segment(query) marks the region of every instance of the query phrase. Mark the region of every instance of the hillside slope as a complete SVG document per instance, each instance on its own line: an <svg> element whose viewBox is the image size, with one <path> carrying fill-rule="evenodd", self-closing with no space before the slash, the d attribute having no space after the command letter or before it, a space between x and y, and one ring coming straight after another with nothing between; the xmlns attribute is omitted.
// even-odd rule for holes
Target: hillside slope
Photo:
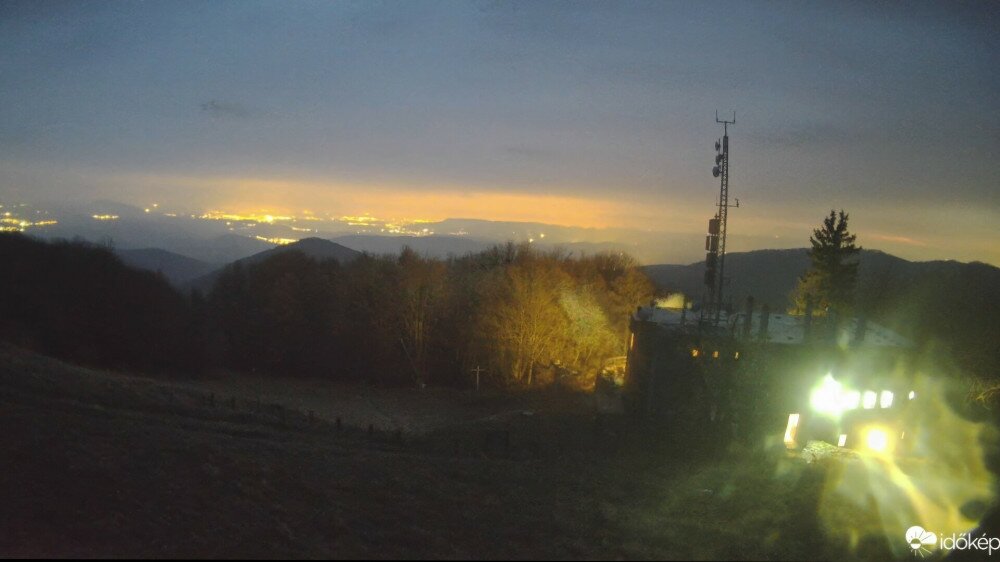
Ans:
<svg viewBox="0 0 1000 562"><path fill-rule="evenodd" d="M274 256L292 252L299 252L315 260L320 261L334 259L341 263L347 263L359 257L361 253L334 242L318 238L310 237L290 244L277 246L238 260L222 268L217 269L207 274L190 281L186 287L207 293L218 278L225 267L235 264L246 266L260 263Z"/></svg>
<svg viewBox="0 0 1000 562"><path fill-rule="evenodd" d="M395 558L530 558L777 559L843 558L845 545L808 531L818 524L810 497L820 484L799 463L781 470L763 458L720 459L704 465L678 448L648 445L623 448L623 434L594 432L584 413L535 410L533 415L468 425L466 431L421 439L351 430L291 409L218 395L213 403L208 392L158 381L83 369L0 345L0 530L0 556L52 557L57 556ZM511 454L487 438L505 428L511 432ZM854 513L847 520L877 523L877 514Z"/></svg>
<svg viewBox="0 0 1000 562"><path fill-rule="evenodd" d="M46 354L89 365L122 368L160 369L193 368L198 361L199 345L192 334L188 302L166 280L152 272L129 267L109 249L79 241L50 243L16 233L0 233L0 327L0 338Z"/></svg>
<svg viewBox="0 0 1000 562"><path fill-rule="evenodd" d="M145 248L141 249L114 249L115 253L120 257L125 264L131 267L162 273L173 285L178 286L190 280L205 274L215 269L216 265L158 248Z"/></svg>

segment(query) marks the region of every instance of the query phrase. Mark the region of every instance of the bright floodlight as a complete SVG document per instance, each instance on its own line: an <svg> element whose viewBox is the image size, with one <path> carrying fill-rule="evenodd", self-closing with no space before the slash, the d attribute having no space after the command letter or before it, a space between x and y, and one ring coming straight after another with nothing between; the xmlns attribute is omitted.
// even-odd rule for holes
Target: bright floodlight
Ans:
<svg viewBox="0 0 1000 562"><path fill-rule="evenodd" d="M823 379L820 385L811 392L810 397L810 406L815 412L834 416L839 416L842 410L841 385L828 373Z"/></svg>
<svg viewBox="0 0 1000 562"><path fill-rule="evenodd" d="M877 393L873 391L864 391L863 404L864 409L870 409L874 408L877 402Z"/></svg>
<svg viewBox="0 0 1000 562"><path fill-rule="evenodd" d="M893 392L886 390L882 390L880 397L880 408L889 408L892 406L893 398Z"/></svg>
<svg viewBox="0 0 1000 562"><path fill-rule="evenodd" d="M888 447L889 441L887 433L881 429L870 429L867 433L865 442L868 448L873 451L881 453L886 451Z"/></svg>

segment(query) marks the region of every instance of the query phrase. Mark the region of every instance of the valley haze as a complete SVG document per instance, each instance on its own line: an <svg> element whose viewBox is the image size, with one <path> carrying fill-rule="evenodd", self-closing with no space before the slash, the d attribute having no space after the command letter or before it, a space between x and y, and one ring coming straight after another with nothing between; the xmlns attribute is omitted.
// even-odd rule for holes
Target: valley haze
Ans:
<svg viewBox="0 0 1000 562"><path fill-rule="evenodd" d="M703 234L697 232L648 230L636 228L591 228L530 222L451 218L442 220L383 218L365 214L354 216L339 216L308 211L295 215L283 215L275 211L259 211L243 214L215 210L194 212L171 208L155 202L143 208L102 199L84 204L12 202L0 199L0 227L50 239L80 237L91 242L112 244L137 266L167 260L167 256L140 258L139 250L159 249L201 262L181 266L173 262L166 270L183 269L167 276L178 281L187 276L184 269L198 270L235 261L274 246L317 237L331 240L354 250L376 254L397 253L406 245L423 255L440 258L478 252L496 243L527 242L549 249L557 247L577 255L592 254L603 251L626 252L646 264L687 264L703 259ZM804 223L800 237L763 239L743 234L734 211L728 248L729 252L801 248L812 231ZM904 245L898 255L911 261L935 261L934 251ZM894 246L884 237L872 232L869 241L861 230L863 247L876 249Z"/></svg>

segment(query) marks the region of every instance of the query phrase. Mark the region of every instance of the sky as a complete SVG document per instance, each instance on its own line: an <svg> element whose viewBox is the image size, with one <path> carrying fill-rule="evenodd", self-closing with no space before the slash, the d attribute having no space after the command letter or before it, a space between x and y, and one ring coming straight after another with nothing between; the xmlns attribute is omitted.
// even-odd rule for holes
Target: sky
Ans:
<svg viewBox="0 0 1000 562"><path fill-rule="evenodd" d="M719 191L712 173L715 140L723 134L714 115L731 116L731 195L741 203L730 215L730 248L801 247L831 208L847 210L860 244L911 259L980 260L1000 266L1000 179L995 156L1000 148L1000 3L715 2L224 2L2 2L0 6L0 200L81 201L103 198L144 206L154 201L191 210L322 212L425 219L474 218L691 234L703 233Z"/></svg>

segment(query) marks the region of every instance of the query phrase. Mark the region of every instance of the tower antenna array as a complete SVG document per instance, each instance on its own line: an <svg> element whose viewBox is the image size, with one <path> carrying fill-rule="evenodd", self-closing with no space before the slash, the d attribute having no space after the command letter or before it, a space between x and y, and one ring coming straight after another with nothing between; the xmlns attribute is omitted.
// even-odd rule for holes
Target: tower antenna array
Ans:
<svg viewBox="0 0 1000 562"><path fill-rule="evenodd" d="M714 177L720 178L720 189L716 216L709 221L708 234L706 240L706 267L704 280L706 287L707 297L702 310L702 321L709 321L716 326L720 319L723 302L728 212L729 208L729 163L730 159L729 148L728 125L737 123L734 110L732 120L720 119L716 110L716 122L724 126L724 135L721 140L716 142L715 166L712 171Z"/></svg>

